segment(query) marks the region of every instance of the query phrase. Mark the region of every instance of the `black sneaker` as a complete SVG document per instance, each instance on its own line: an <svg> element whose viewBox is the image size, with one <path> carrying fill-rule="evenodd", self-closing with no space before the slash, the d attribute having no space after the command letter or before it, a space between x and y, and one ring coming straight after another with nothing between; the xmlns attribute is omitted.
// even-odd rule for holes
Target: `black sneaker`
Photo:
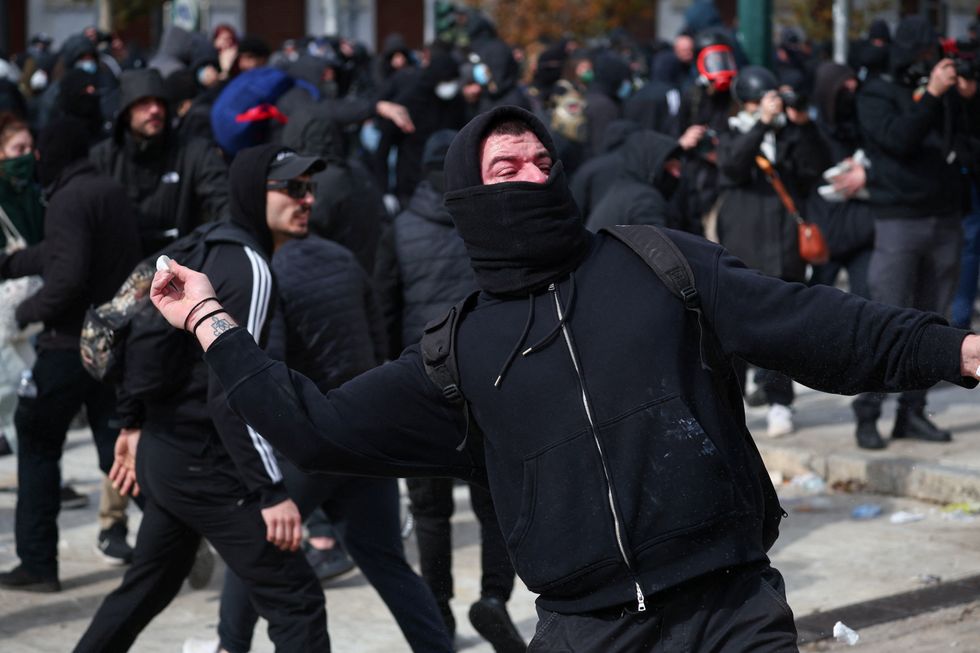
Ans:
<svg viewBox="0 0 980 653"><path fill-rule="evenodd" d="M470 606L469 615L470 622L478 633L492 645L496 653L525 653L527 645L517 630L510 617L503 602L497 598L485 597Z"/></svg>
<svg viewBox="0 0 980 653"><path fill-rule="evenodd" d="M115 523L108 529L99 532L96 550L106 562L112 565L124 565L132 563L133 550L126 540L127 530L125 525L121 523Z"/></svg>
<svg viewBox="0 0 980 653"><path fill-rule="evenodd" d="M60 501L61 509L65 510L74 509L80 509L88 507L89 503L89 498L85 495L79 493L69 485L63 485L60 490Z"/></svg>
<svg viewBox="0 0 980 653"><path fill-rule="evenodd" d="M13 454L13 449L4 432L0 432L0 457L1 457Z"/></svg>
<svg viewBox="0 0 980 653"><path fill-rule="evenodd" d="M8 572L0 573L0 587L11 590L26 591L40 593L53 593L61 591L60 581L56 577L47 579L36 576L24 569L23 565L19 565Z"/></svg>
<svg viewBox="0 0 980 653"><path fill-rule="evenodd" d="M305 555L316 576L321 582L326 581L351 571L356 565L337 541L332 548L324 550L312 547L308 543L304 543Z"/></svg>
<svg viewBox="0 0 980 653"><path fill-rule="evenodd" d="M202 537L195 555L195 559L187 578L189 586L194 589L202 589L208 585L214 572L215 562L214 554L205 538Z"/></svg>
<svg viewBox="0 0 980 653"><path fill-rule="evenodd" d="M887 444L878 431L875 420L862 420L858 422L856 432L856 438L858 446L863 449L874 450L878 450L886 448Z"/></svg>
<svg viewBox="0 0 980 653"><path fill-rule="evenodd" d="M915 439L934 442L949 442L953 439L951 432L938 427L923 414L915 411L900 411L897 415L892 435L892 439Z"/></svg>

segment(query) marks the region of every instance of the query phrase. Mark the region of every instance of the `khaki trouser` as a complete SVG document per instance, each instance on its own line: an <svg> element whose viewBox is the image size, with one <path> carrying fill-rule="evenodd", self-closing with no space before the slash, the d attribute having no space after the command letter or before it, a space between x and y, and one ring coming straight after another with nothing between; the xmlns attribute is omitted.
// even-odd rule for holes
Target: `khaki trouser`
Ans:
<svg viewBox="0 0 980 653"><path fill-rule="evenodd" d="M126 524L126 510L128 503L128 497L121 496L118 491L114 488L111 482L107 476L103 476L102 490L100 495L99 510L99 526L101 530L107 530L116 523Z"/></svg>

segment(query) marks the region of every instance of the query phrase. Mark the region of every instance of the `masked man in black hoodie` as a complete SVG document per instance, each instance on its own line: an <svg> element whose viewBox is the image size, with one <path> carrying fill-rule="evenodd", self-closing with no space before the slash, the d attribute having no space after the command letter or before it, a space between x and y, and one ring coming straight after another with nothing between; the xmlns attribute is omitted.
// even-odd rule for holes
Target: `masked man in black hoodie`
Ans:
<svg viewBox="0 0 980 653"><path fill-rule="evenodd" d="M109 426L116 407L112 387L98 383L83 369L79 355L79 337L86 308L109 300L140 258L138 239L125 189L107 176L98 174L87 158L89 129L83 121L64 117L51 123L38 140L38 175L48 202L44 223L45 240L28 248L0 258L0 279L40 274L45 278L41 290L23 302L16 310L16 319L23 324L44 322L44 328L37 341L38 356L32 371L37 396L20 396L14 418L20 441L15 533L20 566L0 576L0 587L41 592L59 591L57 549L61 451L72 419L84 404L98 451L101 470L108 473L112 464L112 448L119 430ZM124 543L125 525L120 536Z"/></svg>
<svg viewBox="0 0 980 653"><path fill-rule="evenodd" d="M201 223L223 217L228 200L227 170L215 147L201 138L184 142L171 129L171 110L167 103L167 91L159 72L154 69L123 71L120 82L121 89L120 110L115 120L112 136L93 148L90 157L98 170L113 177L127 187L131 201L137 208L137 218L143 250L148 256L179 236L186 235Z"/></svg>
<svg viewBox="0 0 980 653"><path fill-rule="evenodd" d="M329 651L323 594L313 572L298 549L302 534L300 513L286 492L273 450L262 436L231 412L218 379L210 374L184 334L180 338L151 310L136 315L128 337L119 411L124 428L116 445L116 461L129 460L138 466L138 487L147 499L131 566L118 588L106 597L74 651L79 652L127 651L145 626L172 601L193 564L201 536L205 537L247 586L256 611L269 622L269 635L279 651ZM323 168L323 160L299 156L274 144L240 151L231 168L231 222L202 227L200 235L209 244L203 266L215 280L216 291L188 317L188 326L202 332L214 329L215 309L220 305L249 327L250 337L274 351L282 351L282 343L268 342L270 323L275 314L273 281L268 262L273 250L295 234L306 235L312 198L308 175ZM119 491L125 495L131 486L122 483Z"/></svg>
<svg viewBox="0 0 980 653"><path fill-rule="evenodd" d="M446 157L446 205L467 248L480 291L427 329L434 334L451 324L452 340L429 340L323 396L311 381L270 359L226 313L216 327L197 330L206 361L228 391L229 404L289 458L308 469L413 477L451 476L488 485L516 573L536 594L540 621L529 651L796 650L796 631L780 577L765 554L776 538L780 512L773 487L745 426L739 387L729 370L734 356L787 373L812 387L834 392L922 387L941 379L974 388L980 371L980 337L949 327L936 315L878 304L826 287L807 288L753 272L713 243L675 231L666 234L690 265L701 309L689 311L638 255L607 233L591 235L582 225L546 127L528 111L503 106L474 119L456 137ZM206 276L175 264L154 278L151 298L170 324L180 329L193 305L214 292ZM421 353L430 364L456 363L455 383L431 382Z"/></svg>

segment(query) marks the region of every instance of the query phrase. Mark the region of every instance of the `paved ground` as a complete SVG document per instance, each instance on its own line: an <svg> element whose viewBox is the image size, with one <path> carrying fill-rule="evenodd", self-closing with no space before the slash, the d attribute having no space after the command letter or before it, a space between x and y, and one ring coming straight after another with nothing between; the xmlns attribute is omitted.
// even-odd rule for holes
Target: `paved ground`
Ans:
<svg viewBox="0 0 980 653"><path fill-rule="evenodd" d="M779 488L790 517L773 552L775 563L786 575L790 602L798 616L818 614L842 606L980 574L980 517L955 518L942 510L943 504L914 498L828 490L813 494L788 479L812 468L852 488L896 487L918 497L977 501L980 494L980 413L976 409L976 394L948 386L933 393L937 422L954 429L956 442L947 446L899 442L883 452L861 453L853 448L848 400L807 391L800 396L796 417L800 431L779 440L758 441L773 471L788 481ZM65 476L91 498L91 508L64 512L60 519L63 592L53 596L0 591L0 652L11 653L70 651L104 594L118 583L123 570L105 566L93 552L99 479L88 432L72 432L64 461ZM354 572L327 586L330 634L337 652L377 653L408 650L387 610L359 573ZM862 630L858 649L870 651L945 651L951 649L980 652L980 602L966 604ZM215 630L221 566L209 586L201 591L184 590L137 641L134 652L179 652L186 637L209 637ZM465 612L478 593L477 529L464 492L459 492L455 522L457 597L453 605L460 628L459 649L474 653L490 652L469 626ZM12 537L15 475L15 459L0 457L0 568L10 567L16 559ZM514 620L529 639L535 622L532 596L520 587L510 603ZM850 510L864 502L881 505L883 516L869 521L854 521ZM888 516L901 509L924 516L919 522L892 524ZM749 427L764 430L764 411L749 412ZM262 632L257 634L254 651L273 650ZM838 644L826 642L806 646L806 650L837 650ZM412 541L408 542L410 560L417 560ZM887 413L882 431L891 429ZM914 480L927 471L927 480Z"/></svg>

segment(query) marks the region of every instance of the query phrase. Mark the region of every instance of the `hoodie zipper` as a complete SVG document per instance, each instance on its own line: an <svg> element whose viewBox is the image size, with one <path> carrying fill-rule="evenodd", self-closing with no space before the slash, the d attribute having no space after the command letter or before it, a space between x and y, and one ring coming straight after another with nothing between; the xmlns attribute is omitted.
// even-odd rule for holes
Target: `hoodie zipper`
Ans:
<svg viewBox="0 0 980 653"><path fill-rule="evenodd" d="M615 506L610 475L608 469L603 449L598 436L598 430L594 420L591 406L585 388L578 359L575 353L568 328L567 323L562 325L561 330L577 377L580 385L582 402L600 459L607 488L607 499L614 522L615 536L620 553L633 579L636 592L637 611L642 612L646 610L645 597L637 579L633 566L626 552L622 537L622 526ZM554 298L557 314L559 321L563 320L563 315L556 284L552 283L548 287Z"/></svg>

